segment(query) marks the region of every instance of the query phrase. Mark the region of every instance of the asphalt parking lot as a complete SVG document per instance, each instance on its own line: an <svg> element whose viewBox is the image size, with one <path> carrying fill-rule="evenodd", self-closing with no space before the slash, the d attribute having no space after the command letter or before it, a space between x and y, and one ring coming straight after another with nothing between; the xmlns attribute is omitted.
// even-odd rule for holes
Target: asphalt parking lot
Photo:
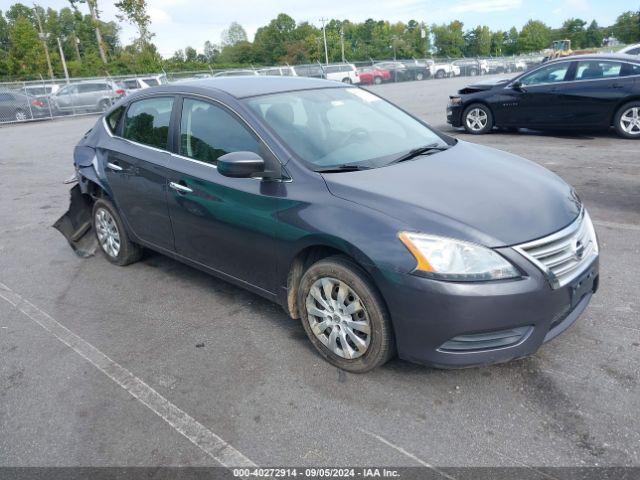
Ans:
<svg viewBox="0 0 640 480"><path fill-rule="evenodd" d="M528 358L493 367L440 371L395 360L370 374L356 375L340 372L317 356L300 325L264 299L157 254L148 253L142 261L125 268L110 265L100 254L88 259L78 258L51 224L67 209L69 187L61 182L73 173L71 158L74 143L96 122L93 116L0 127L0 466L218 465L220 459L245 459L258 465L447 466L640 466L640 142L619 139L612 133L495 133L477 138L454 130L445 124L446 97L470 81L460 78L378 86L371 89L454 136L518 154L540 163L573 184L592 215L602 248L600 289L585 314L570 330ZM201 434L219 442L208 450L188 436L196 424ZM186 415L171 423L174 406ZM144 397L152 390L159 396Z"/></svg>

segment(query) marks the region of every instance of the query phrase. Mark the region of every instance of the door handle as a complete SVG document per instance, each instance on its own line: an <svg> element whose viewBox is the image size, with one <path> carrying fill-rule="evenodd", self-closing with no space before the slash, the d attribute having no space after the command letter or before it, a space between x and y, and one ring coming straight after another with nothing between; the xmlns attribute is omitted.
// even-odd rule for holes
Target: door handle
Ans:
<svg viewBox="0 0 640 480"><path fill-rule="evenodd" d="M108 162L107 164L107 168L117 172L122 171L123 169L122 167L114 163Z"/></svg>
<svg viewBox="0 0 640 480"><path fill-rule="evenodd" d="M183 185L179 183L173 182L169 182L169 187L179 192L180 193L191 193L194 191L193 190L185 185Z"/></svg>
<svg viewBox="0 0 640 480"><path fill-rule="evenodd" d="M618 83L613 83L611 86L611 88L623 88L623 85Z"/></svg>

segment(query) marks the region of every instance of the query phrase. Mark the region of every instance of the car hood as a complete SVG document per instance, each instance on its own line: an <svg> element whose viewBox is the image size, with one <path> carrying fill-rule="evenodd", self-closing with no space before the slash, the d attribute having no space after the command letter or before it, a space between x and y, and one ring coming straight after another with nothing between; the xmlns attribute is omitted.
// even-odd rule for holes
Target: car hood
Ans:
<svg viewBox="0 0 640 480"><path fill-rule="evenodd" d="M376 210L395 218L408 230L419 231L477 242L491 247L510 246L542 237L559 230L571 223L578 216L581 206L573 189L558 176L537 164L511 154L490 148L460 141L457 145L445 151L384 167L368 170L327 174L323 175L331 194Z"/></svg>
<svg viewBox="0 0 640 480"><path fill-rule="evenodd" d="M459 94L466 94L489 90L506 84L512 80L509 78L499 78L501 79L488 80L472 84L458 91Z"/></svg>

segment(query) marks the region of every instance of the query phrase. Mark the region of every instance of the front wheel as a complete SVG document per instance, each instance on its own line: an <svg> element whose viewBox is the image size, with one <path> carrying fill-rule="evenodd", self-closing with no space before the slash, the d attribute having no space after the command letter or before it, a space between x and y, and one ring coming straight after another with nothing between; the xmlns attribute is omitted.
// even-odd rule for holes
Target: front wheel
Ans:
<svg viewBox="0 0 640 480"><path fill-rule="evenodd" d="M380 76L376 76L375 78L374 76L374 84L379 85L382 83L382 78Z"/></svg>
<svg viewBox="0 0 640 480"><path fill-rule="evenodd" d="M632 101L622 106L616 113L614 120L614 126L617 132L621 137L629 139L640 139L640 101Z"/></svg>
<svg viewBox="0 0 640 480"><path fill-rule="evenodd" d="M109 201L105 199L98 199L93 206L93 227L101 249L105 255L108 261L117 265L124 266L138 261L142 256L142 247L129 240L122 221L113 204Z"/></svg>
<svg viewBox="0 0 640 480"><path fill-rule="evenodd" d="M28 119L28 116L25 111L21 109L17 109L14 113L14 117L16 121L20 122L25 121Z"/></svg>
<svg viewBox="0 0 640 480"><path fill-rule="evenodd" d="M111 102L109 100L105 99L104 99L100 101L98 105L98 111L103 112L107 111L110 107L111 106Z"/></svg>
<svg viewBox="0 0 640 480"><path fill-rule="evenodd" d="M342 79L342 83L349 84L353 83L352 82L352 81L349 77L345 77L347 78Z"/></svg>
<svg viewBox="0 0 640 480"><path fill-rule="evenodd" d="M446 73L442 70L438 70L436 73L435 77L438 79L440 79L444 78L445 74Z"/></svg>
<svg viewBox="0 0 640 480"><path fill-rule="evenodd" d="M424 79L424 74L422 72L418 72L416 75L416 80L420 81Z"/></svg>
<svg viewBox="0 0 640 480"><path fill-rule="evenodd" d="M485 105L477 103L471 105L464 110L462 118L464 127L467 132L473 134L484 134L489 132L494 127L492 111Z"/></svg>
<svg viewBox="0 0 640 480"><path fill-rule="evenodd" d="M298 290L297 303L305 331L317 351L330 363L342 369L356 373L365 373L383 364L393 356L394 344L392 329L388 313L381 297L376 288L363 270L348 258L341 256L334 256L319 261L312 265L303 276Z"/></svg>

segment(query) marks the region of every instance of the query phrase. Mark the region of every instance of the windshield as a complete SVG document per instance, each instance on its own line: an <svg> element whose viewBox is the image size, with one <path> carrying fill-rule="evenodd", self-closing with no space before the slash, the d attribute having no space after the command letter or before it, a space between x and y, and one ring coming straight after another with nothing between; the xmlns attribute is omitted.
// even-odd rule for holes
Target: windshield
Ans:
<svg viewBox="0 0 640 480"><path fill-rule="evenodd" d="M329 88L323 89L288 92L250 98L245 102L310 168L316 170L348 164L371 168L386 165L407 152L426 145L447 146L446 142L437 134L407 114L385 101L365 90L354 88Z"/></svg>

